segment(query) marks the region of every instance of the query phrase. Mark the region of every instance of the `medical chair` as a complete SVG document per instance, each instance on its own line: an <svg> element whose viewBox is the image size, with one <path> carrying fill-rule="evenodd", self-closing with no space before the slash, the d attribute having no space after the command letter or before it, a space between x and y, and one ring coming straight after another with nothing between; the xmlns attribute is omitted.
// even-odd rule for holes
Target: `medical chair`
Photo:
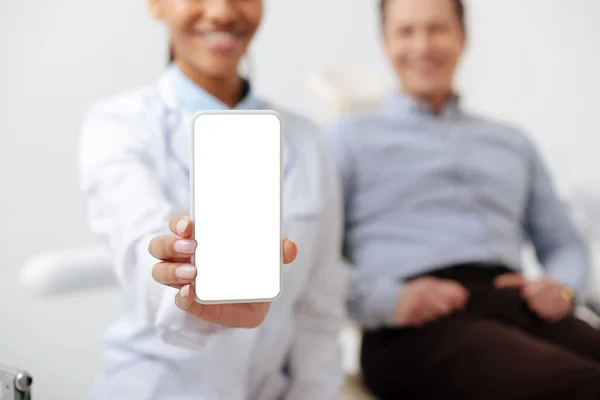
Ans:
<svg viewBox="0 0 600 400"><path fill-rule="evenodd" d="M84 247L68 248L36 255L28 260L21 271L20 280L23 286L36 294L43 296L62 296L77 292L108 288L115 288L117 284L107 251L101 244ZM313 94L326 103L330 110L327 114L319 116L320 122L326 124L345 114L362 109L378 102L391 86L376 74L369 71L344 69L340 70L331 69L317 71L309 75L308 84ZM350 321L340 335L343 358L343 364L347 379L339 400L375 400L364 389L361 380L359 364L359 354L361 335L360 329ZM596 211L592 206L595 202L590 196L586 197L583 192L580 196L573 196L568 202L589 246L594 260L600 260L600 205ZM600 327L600 264L594 264L592 294L587 305L578 310L580 316L593 325ZM530 248L524 254L527 274L537 274L541 271Z"/></svg>

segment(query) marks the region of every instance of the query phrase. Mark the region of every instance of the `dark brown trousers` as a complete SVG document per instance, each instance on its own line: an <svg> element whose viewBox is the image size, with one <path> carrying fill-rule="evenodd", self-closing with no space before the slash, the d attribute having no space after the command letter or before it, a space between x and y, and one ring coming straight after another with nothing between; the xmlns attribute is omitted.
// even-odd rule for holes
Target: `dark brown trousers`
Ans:
<svg viewBox="0 0 600 400"><path fill-rule="evenodd" d="M509 270L502 268L460 266L442 270L428 275L455 280L463 284L472 294L465 310L420 328L400 329L386 329L364 332L361 355L361 365L365 384L379 400L446 399L516 400L551 399L600 400L600 331L571 316L557 323L544 323L526 306L517 290L511 289L497 290L491 285L494 277Z"/></svg>

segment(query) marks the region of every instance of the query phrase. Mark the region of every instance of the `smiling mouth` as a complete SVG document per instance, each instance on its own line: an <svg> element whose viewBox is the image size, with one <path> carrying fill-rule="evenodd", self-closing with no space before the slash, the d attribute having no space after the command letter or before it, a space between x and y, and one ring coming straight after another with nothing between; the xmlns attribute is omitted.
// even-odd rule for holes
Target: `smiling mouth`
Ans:
<svg viewBox="0 0 600 400"><path fill-rule="evenodd" d="M238 30L236 31L207 31L197 32L196 35L204 44L208 49L212 51L224 53L233 51L239 48L243 44L246 33L245 31Z"/></svg>
<svg viewBox="0 0 600 400"><path fill-rule="evenodd" d="M415 60L409 63L410 68L415 72L422 74L426 74L426 75L434 73L440 70L443 64L438 60L430 59L422 59L420 60Z"/></svg>

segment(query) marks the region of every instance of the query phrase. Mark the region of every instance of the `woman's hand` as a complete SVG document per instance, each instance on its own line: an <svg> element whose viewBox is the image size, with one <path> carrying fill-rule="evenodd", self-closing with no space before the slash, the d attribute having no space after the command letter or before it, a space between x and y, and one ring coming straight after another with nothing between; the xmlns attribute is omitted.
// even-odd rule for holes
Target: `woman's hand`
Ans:
<svg viewBox="0 0 600 400"><path fill-rule="evenodd" d="M254 303L226 304L201 304L195 301L196 297L192 283L196 276L196 267L191 264L191 258L196 249L196 242L191 238L192 232L192 223L188 215L179 215L172 218L169 225L173 235L166 235L153 238L149 246L149 251L152 256L162 261L155 265L152 271L153 278L161 284L180 289L175 298L175 303L181 309L207 322L230 328L253 328L259 326L265 318L269 309L270 302ZM283 258L285 265L293 262L297 254L297 247L291 240L283 239Z"/></svg>

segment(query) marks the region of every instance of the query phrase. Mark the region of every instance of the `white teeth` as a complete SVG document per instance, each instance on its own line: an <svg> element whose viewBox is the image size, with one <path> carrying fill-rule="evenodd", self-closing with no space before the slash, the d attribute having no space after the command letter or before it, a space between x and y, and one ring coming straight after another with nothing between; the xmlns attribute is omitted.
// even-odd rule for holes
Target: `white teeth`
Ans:
<svg viewBox="0 0 600 400"><path fill-rule="evenodd" d="M232 41L236 39L236 36L229 32L209 32L204 34L204 37L209 40L222 42L223 41Z"/></svg>

